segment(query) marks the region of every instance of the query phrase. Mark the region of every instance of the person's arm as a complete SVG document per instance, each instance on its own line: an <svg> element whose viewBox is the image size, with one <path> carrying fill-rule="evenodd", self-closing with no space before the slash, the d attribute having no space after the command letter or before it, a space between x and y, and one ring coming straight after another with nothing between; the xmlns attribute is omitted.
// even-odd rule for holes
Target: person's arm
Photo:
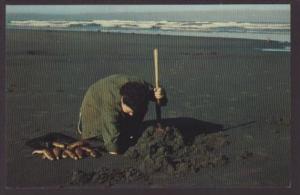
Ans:
<svg viewBox="0 0 300 195"><path fill-rule="evenodd" d="M161 86L158 90L154 88L152 84L146 83L148 84L149 92L148 96L149 96L150 101L156 102L157 100L156 96L160 96L163 98L160 98L160 105L162 106L166 106L166 105L168 101L166 93L164 88L162 87Z"/></svg>
<svg viewBox="0 0 300 195"><path fill-rule="evenodd" d="M107 150L110 154L118 154L119 148L118 144L117 142L120 134L118 125L117 116L114 114L106 113L108 114L104 117L103 124L102 137L103 135L104 144Z"/></svg>

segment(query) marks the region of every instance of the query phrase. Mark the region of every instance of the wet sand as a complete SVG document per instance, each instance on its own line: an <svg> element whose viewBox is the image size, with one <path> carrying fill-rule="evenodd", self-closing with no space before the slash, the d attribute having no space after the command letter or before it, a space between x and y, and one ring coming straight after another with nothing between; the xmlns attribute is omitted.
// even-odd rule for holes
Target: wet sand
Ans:
<svg viewBox="0 0 300 195"><path fill-rule="evenodd" d="M79 109L84 93L88 86L97 80L111 74L120 73L137 75L153 83L154 72L152 51L156 46L159 50L159 63L161 67L161 83L166 89L169 99L168 105L162 108L162 116L167 122L183 128L202 131L207 134L214 133L221 128L230 144L223 148L222 152L228 157L228 162L225 166L202 168L196 173L189 173L179 177L156 173L151 176L151 182L135 181L128 184L117 184L112 187L148 187L203 186L207 187L224 186L289 186L290 143L290 53L282 52L260 51L259 48L283 48L284 44L278 42L235 39L183 37L153 35L119 34L95 32L69 32L14 30L7 30L6 37L6 148L7 186L12 188L19 187L68 187L74 170L92 171L101 167L118 168L135 167L137 162L122 156L104 155L98 159L88 158L80 161L66 160L52 162L39 159L31 156L31 149L24 145L27 140L52 132L58 132L79 138L76 130ZM155 119L154 105L150 105L146 120Z"/></svg>

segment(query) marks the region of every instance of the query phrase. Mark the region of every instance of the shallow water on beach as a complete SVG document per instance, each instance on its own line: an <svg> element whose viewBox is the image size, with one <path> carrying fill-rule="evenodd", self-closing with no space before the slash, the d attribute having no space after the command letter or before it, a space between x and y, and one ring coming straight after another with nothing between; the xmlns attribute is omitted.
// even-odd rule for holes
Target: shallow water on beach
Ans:
<svg viewBox="0 0 300 195"><path fill-rule="evenodd" d="M258 50L268 52L291 52L291 47L286 47L282 48L255 48Z"/></svg>

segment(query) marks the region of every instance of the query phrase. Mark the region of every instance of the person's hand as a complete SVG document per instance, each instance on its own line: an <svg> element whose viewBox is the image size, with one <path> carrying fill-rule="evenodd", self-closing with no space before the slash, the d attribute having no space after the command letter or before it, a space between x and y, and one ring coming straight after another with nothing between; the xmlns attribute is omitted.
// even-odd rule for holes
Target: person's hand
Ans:
<svg viewBox="0 0 300 195"><path fill-rule="evenodd" d="M31 153L34 155L38 155L43 159L54 160L58 160L62 158L70 158L76 160L81 159L88 156L94 157L98 156L94 149L91 148L87 143L82 140L66 145L58 142L53 142L51 148L43 149L39 150L35 150Z"/></svg>
<svg viewBox="0 0 300 195"><path fill-rule="evenodd" d="M159 88L154 88L154 95L157 100L161 99L165 97L165 90L163 88L157 87Z"/></svg>

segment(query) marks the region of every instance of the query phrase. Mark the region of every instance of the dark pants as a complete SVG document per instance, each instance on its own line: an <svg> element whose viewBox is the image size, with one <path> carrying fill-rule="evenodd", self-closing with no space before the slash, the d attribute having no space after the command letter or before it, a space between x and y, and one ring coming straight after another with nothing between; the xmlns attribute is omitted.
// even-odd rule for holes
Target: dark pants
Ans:
<svg viewBox="0 0 300 195"><path fill-rule="evenodd" d="M141 136L142 132L142 128L137 124L131 125L133 124L127 124L125 125L126 122L121 122L123 127L121 128L117 143L119 147L119 153L123 153L131 146L135 145L139 137ZM88 139L91 144L93 145L97 145L97 147L105 149L104 142L101 136L97 137L90 138ZM82 122L81 113L79 113L79 119L78 123L77 130L79 134L82 134Z"/></svg>

